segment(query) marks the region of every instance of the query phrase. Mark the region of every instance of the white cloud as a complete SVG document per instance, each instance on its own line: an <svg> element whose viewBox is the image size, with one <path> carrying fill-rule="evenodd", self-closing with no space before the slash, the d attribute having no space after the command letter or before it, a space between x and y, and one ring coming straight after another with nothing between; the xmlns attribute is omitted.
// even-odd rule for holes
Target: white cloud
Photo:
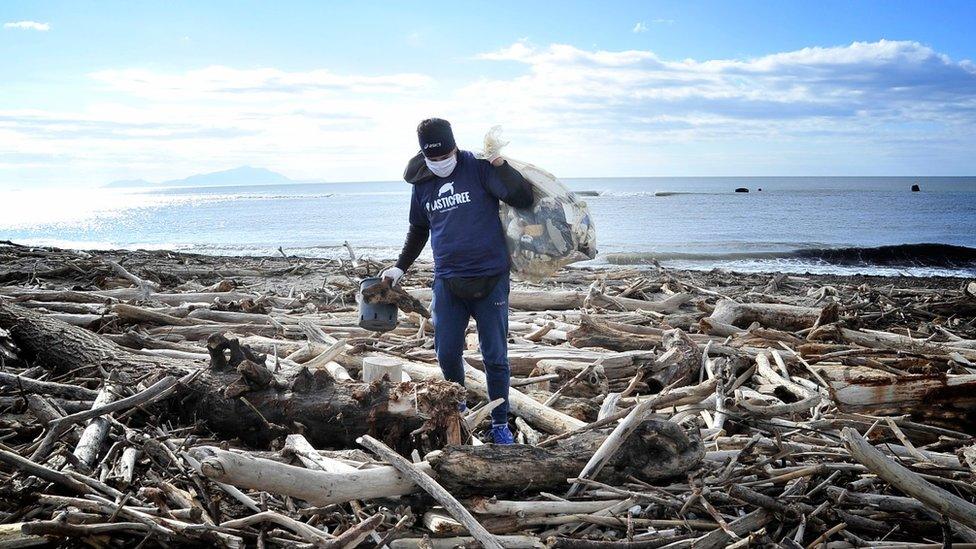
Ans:
<svg viewBox="0 0 976 549"><path fill-rule="evenodd" d="M868 156L884 166L920 141L951 143L944 155L976 142L976 66L969 61L955 61L918 42L881 40L834 47L815 47L746 59L666 60L647 50L612 51L583 49L561 43L537 48L524 40L478 58L522 63L527 71L513 78L479 80L459 92L488 111L518 122L521 130L534 133L541 141L558 132L568 165L586 150L589 164L577 164L588 173L608 173L618 161L599 168L592 160L634 155L632 173L641 173L641 147L683 147L701 150L753 140L758 152L792 141L798 150L828 147L833 158L832 173L843 173L855 155ZM802 167L811 158L793 153L789 158ZM718 173L731 173L752 167L736 168L735 159ZM970 172L976 165L955 159L955 165L968 164Z"/></svg>
<svg viewBox="0 0 976 549"><path fill-rule="evenodd" d="M195 97L221 97L232 100L236 96L253 99L257 95L276 95L281 96L309 94L332 94L342 92L369 93L395 93L415 91L431 85L431 79L421 74L405 73L376 76L354 75L340 75L324 69L305 71L285 71L273 68L239 69L223 66L211 66L205 68L178 73L164 73L143 69L106 70L90 73L91 77L108 85L111 89L143 97L165 100L184 100Z"/></svg>
<svg viewBox="0 0 976 549"><path fill-rule="evenodd" d="M503 61L506 60L519 61L523 61L536 52L535 48L531 46L527 40L522 39L505 48L492 52L485 52L477 55L475 59Z"/></svg>
<svg viewBox="0 0 976 549"><path fill-rule="evenodd" d="M917 42L880 41L871 43L856 42L848 46L808 48L749 59L687 60L675 61L662 60L652 52L641 50L613 51L591 51L557 43L541 49L522 41L497 51L481 55L480 59L516 61L528 66L529 72L517 78L518 87L507 81L481 81L473 87L509 89L512 101L516 95L543 105L569 100L580 110L591 104L597 110L665 111L669 114L701 112L736 118L769 119L807 117L847 118L862 113L897 113L918 117L920 106L926 106L930 115L946 120L959 115L971 117L976 97L976 67L969 61L956 62Z"/></svg>
<svg viewBox="0 0 976 549"><path fill-rule="evenodd" d="M17 29L41 31L46 31L50 30L50 25L47 23L43 23L26 20L24 21L10 22L4 23L3 27L6 29Z"/></svg>
<svg viewBox="0 0 976 549"><path fill-rule="evenodd" d="M642 21L639 21L641 22L636 23L632 30L633 33L642 33L647 31L648 29L647 25Z"/></svg>
<svg viewBox="0 0 976 549"><path fill-rule="evenodd" d="M0 109L0 182L27 178L97 183L124 178L166 179L245 164L269 167L295 178L341 180L396 179L416 145L413 131L419 119L437 115L452 120L461 147L477 149L484 131L496 123L505 127L513 156L534 160L559 175L794 173L848 173L854 169L897 174L901 162L916 161L915 174L949 169L971 173L976 167L968 154L976 145L976 67L970 61L956 61L920 43L887 41L801 49L745 59L665 59L648 50L607 51L560 44L540 46L521 40L474 58L483 62L504 61L516 70L503 77L474 77L457 86L420 73L348 74L325 69L302 71L214 66L178 72L123 67L88 75L99 87L95 95L79 96L83 108L58 110L38 109Z"/></svg>

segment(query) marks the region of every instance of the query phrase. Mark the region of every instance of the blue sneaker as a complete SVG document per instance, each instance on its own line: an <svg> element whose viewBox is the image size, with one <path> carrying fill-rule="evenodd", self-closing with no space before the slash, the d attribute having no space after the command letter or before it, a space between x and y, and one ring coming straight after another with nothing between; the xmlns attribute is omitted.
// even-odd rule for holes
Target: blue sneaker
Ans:
<svg viewBox="0 0 976 549"><path fill-rule="evenodd" d="M514 437L507 424L503 424L499 425L492 425L491 430L491 435L492 441L496 444L510 445L514 443Z"/></svg>

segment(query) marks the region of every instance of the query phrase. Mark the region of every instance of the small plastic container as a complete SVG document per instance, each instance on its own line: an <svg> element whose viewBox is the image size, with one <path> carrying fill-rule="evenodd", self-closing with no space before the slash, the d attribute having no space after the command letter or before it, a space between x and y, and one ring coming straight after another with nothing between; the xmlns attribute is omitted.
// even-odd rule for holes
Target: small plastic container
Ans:
<svg viewBox="0 0 976 549"><path fill-rule="evenodd" d="M357 297L359 308L359 326L370 331L383 332L390 331L396 327L398 320L398 310L396 305L379 303L373 304L367 303L362 296L362 291L380 282L382 278L376 277L362 279L360 289L360 293Z"/></svg>

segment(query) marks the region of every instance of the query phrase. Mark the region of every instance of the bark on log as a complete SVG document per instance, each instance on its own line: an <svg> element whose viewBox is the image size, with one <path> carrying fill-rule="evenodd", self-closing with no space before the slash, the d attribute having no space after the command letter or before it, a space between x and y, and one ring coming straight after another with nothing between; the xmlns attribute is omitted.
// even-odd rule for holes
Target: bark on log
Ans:
<svg viewBox="0 0 976 549"><path fill-rule="evenodd" d="M661 338L657 336L640 335L626 332L612 328L605 322L594 318L588 315L582 315L580 321L580 327L567 333L567 337L570 344L575 347L599 347L616 351L643 350L653 349L661 345Z"/></svg>
<svg viewBox="0 0 976 549"><path fill-rule="evenodd" d="M576 477L608 436L606 432L588 431L561 441L551 448L542 448L524 445L449 446L440 451L427 455L440 483L449 489L465 493L532 491L563 488L567 486L567 479ZM699 464L705 454L700 438L689 435L675 423L661 420L646 420L625 441L596 477L600 481L610 483L623 482L630 474L647 481L680 475Z"/></svg>

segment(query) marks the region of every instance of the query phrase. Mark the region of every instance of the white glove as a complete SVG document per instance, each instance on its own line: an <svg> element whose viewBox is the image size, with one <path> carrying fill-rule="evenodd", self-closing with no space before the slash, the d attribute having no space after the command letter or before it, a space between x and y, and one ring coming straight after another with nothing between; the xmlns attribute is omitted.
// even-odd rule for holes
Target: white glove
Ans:
<svg viewBox="0 0 976 549"><path fill-rule="evenodd" d="M491 155L486 158L493 166L498 167L502 165L506 161L501 155L496 153Z"/></svg>
<svg viewBox="0 0 976 549"><path fill-rule="evenodd" d="M385 270L380 274L381 278L387 278L391 280L391 286L397 285L404 274L403 270L399 268L394 266Z"/></svg>

